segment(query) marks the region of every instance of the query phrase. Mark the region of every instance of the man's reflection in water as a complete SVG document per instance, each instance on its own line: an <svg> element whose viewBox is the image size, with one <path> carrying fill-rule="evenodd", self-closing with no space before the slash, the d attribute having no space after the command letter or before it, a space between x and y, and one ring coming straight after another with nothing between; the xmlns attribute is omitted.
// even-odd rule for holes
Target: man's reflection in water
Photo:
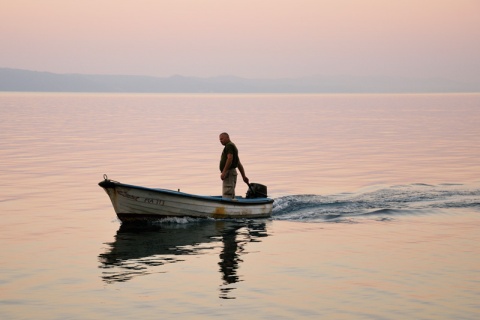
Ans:
<svg viewBox="0 0 480 320"><path fill-rule="evenodd" d="M233 299L229 294L234 288L233 284L241 281L237 273L241 260L240 256L247 253L243 250L248 242L259 242L261 238L267 236L265 221L192 221L184 224L170 223L163 223L155 225L147 224L138 225L122 224L117 232L114 242L106 243L109 247L106 252L99 255L102 270L102 279L107 283L124 282L139 276L162 272L159 268L166 264L182 262L181 255L193 255L208 254L216 248L208 244L216 242L221 238L222 248L219 265L223 280L220 289L220 299Z"/></svg>
<svg viewBox="0 0 480 320"><path fill-rule="evenodd" d="M223 284L220 289L221 293L219 298L226 299L234 299L234 297L229 296L229 292L235 288L228 286L240 281L237 271L240 262L243 262L239 256L244 253L244 247L246 243L259 241L258 238L267 236L265 227L265 223L257 223L249 221L243 225L237 225L226 228L222 234L223 249L220 255L220 263L219 261L220 270L222 274Z"/></svg>
<svg viewBox="0 0 480 320"><path fill-rule="evenodd" d="M223 286L220 287L221 293L220 298L228 299L228 292L234 288L227 287L229 285L238 282L239 278L237 274L238 264L242 261L239 257L239 251L243 249L243 244L240 244L240 240L237 240L237 232L242 227L228 228L222 235L223 248L220 254L220 261L219 263L223 281Z"/></svg>

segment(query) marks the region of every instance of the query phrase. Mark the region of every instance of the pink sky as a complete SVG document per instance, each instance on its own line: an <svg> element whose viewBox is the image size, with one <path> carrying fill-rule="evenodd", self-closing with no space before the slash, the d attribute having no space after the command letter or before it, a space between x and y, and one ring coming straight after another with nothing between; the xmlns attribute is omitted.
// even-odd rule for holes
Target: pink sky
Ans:
<svg viewBox="0 0 480 320"><path fill-rule="evenodd" d="M260 77L268 78L319 75L375 75L449 78L455 80L480 82L480 1L472 0L238 0L0 0L0 67L16 68L63 73L128 74L162 76L179 75L204 77L222 75L234 75L253 78Z"/></svg>

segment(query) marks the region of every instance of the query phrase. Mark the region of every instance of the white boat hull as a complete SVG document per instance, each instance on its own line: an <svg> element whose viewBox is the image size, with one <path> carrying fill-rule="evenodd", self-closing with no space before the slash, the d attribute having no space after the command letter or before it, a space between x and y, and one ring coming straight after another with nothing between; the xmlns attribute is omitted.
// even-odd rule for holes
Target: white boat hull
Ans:
<svg viewBox="0 0 480 320"><path fill-rule="evenodd" d="M267 198L259 198L249 199L238 197L233 200L228 199L224 199L220 196L202 196L164 189L155 189L126 184L106 179L98 184L107 192L118 218L122 221L161 219L167 217L184 217L207 218L223 219L234 218L263 218L270 217L273 205L273 199Z"/></svg>

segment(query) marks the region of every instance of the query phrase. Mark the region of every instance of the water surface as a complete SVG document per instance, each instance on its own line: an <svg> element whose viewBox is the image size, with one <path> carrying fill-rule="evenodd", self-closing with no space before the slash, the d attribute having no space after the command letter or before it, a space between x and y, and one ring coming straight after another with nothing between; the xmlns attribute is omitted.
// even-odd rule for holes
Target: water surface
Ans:
<svg viewBox="0 0 480 320"><path fill-rule="evenodd" d="M128 319L186 318L285 319L313 318L374 319L477 319L480 314L479 212L480 208L480 94L396 95L186 95L11 93L0 93L0 123L2 146L0 150L0 244L2 248L0 284L0 318L5 319L95 319L109 317ZM97 184L104 174L120 182L208 195L220 194L218 163L221 147L217 135L225 130L230 133L251 181L267 185L270 196L275 199L272 219L254 221L223 221L175 219L147 226L120 225L106 195ZM246 185L238 185L237 194L247 192Z"/></svg>

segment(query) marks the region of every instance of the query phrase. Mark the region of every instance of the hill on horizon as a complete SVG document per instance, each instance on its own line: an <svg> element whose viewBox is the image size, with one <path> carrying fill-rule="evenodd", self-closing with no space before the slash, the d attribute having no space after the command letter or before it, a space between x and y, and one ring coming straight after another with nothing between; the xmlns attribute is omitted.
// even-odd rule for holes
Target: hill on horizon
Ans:
<svg viewBox="0 0 480 320"><path fill-rule="evenodd" d="M163 77L124 75L59 74L55 73L6 68L0 68L0 91L9 92L57 92L132 93L417 93L480 92L480 83L464 83L446 79L432 78L425 79L417 78L387 77L336 76L318 76L295 78L269 79L250 79L233 76L222 76L206 78L179 76Z"/></svg>

